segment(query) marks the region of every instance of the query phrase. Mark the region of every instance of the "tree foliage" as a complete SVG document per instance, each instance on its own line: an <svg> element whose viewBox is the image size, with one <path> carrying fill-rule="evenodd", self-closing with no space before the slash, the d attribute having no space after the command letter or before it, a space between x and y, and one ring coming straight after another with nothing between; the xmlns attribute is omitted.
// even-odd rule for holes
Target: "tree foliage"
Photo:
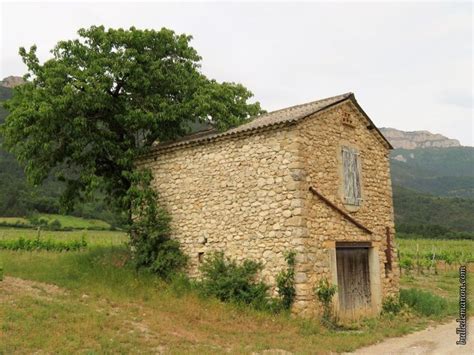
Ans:
<svg viewBox="0 0 474 355"><path fill-rule="evenodd" d="M79 29L79 39L60 41L51 52L54 57L41 64L36 54L35 45L28 50L20 48L20 55L28 68L27 83L15 88L13 98L4 105L10 113L0 130L4 138L3 144L24 166L29 180L38 185L54 170L59 178L65 181L66 185L62 203L71 208L74 202L98 188L103 189L108 197L128 209L126 194L131 186L130 173L134 171L134 160L149 149L154 142L172 140L187 133L191 125L197 122L209 124L221 130L234 126L261 112L259 103L247 103L253 94L240 84L219 82L207 78L200 70L200 57L195 49L190 46L191 37L183 34L179 35L170 30L108 29L94 26L87 29Z"/></svg>
<svg viewBox="0 0 474 355"><path fill-rule="evenodd" d="M333 297L337 291L337 286L330 284L327 278L322 278L316 286L314 290L316 296L321 303L323 307L323 311L322 320L323 324L333 327L335 322L333 315L332 302Z"/></svg>
<svg viewBox="0 0 474 355"><path fill-rule="evenodd" d="M278 294L280 295L283 308L289 310L294 302L296 296L295 279L295 272L296 254L294 251L290 251L285 254L285 260L287 263L287 270L283 270L278 274L276 279Z"/></svg>
<svg viewBox="0 0 474 355"><path fill-rule="evenodd" d="M455 232L459 233L464 232L470 233L474 232L474 200L470 199L452 198L435 196L419 192L394 185L393 190L395 217L397 232L410 233L434 237L444 237L451 233Z"/></svg>
<svg viewBox="0 0 474 355"><path fill-rule="evenodd" d="M64 183L59 181L51 174L41 185L33 186L27 183L23 169L13 154L7 152L2 146L2 138L0 135L0 216L28 216L37 213L61 213L62 209L59 200L64 188ZM69 214L79 217L101 219L115 226L120 226L123 222L122 214L117 212L114 208L105 202L102 194L94 194L94 198L80 203L76 203L73 211L69 211ZM0 86L0 125L3 123L8 113L3 107L3 102L12 97L13 89Z"/></svg>
<svg viewBox="0 0 474 355"><path fill-rule="evenodd" d="M133 262L136 268L144 268L164 279L168 279L186 266L187 260L187 256L183 254L177 241L170 239L170 218L167 212L158 204L158 195L150 186L150 182L152 177L149 171L144 170L131 173L129 177L131 182L131 186L126 194L133 218L133 222L130 229L130 245L133 252Z"/></svg>

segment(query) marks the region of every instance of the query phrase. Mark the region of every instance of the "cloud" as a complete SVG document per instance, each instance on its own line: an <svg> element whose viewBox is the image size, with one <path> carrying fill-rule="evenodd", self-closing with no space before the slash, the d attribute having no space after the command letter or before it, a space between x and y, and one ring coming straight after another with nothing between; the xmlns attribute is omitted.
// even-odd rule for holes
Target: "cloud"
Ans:
<svg viewBox="0 0 474 355"><path fill-rule="evenodd" d="M431 130L459 140L464 144L472 144L472 105L472 3L450 3L436 2L414 3L398 2L380 3L372 2L342 3L338 2L258 3L158 3L103 3L99 2L67 3L38 3L8 2L1 5L0 47L1 51L0 77L24 74L25 68L18 55L18 47L37 44L40 60L50 57L49 51L57 41L77 37L76 29L102 23L105 27L171 28L180 33L192 34L194 38L192 44L203 58L202 69L205 74L218 80L241 82L252 91L265 109L272 110L350 91L354 92L358 100L377 125L393 127L405 130Z"/></svg>

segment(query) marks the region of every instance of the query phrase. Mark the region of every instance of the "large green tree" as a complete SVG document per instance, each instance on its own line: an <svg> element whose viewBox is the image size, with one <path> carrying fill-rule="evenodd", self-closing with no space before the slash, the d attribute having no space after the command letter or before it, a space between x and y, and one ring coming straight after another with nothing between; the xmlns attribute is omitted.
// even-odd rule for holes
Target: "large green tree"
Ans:
<svg viewBox="0 0 474 355"><path fill-rule="evenodd" d="M183 34L179 35L170 30L108 29L93 26L88 29L79 29L79 39L60 41L52 51L52 58L41 64L36 54L36 45L28 51L21 47L19 52L29 71L25 77L28 81L15 89L13 98L4 105L9 114L1 128L4 139L3 144L24 165L27 176L32 183L39 184L52 172L67 183L63 203L69 208L78 199L99 188L124 209L131 207L129 199L125 198L133 181L135 159L149 149L154 142L171 140L187 133L190 127L197 122L210 124L221 130L234 126L261 112L259 103L248 103L253 94L239 83L219 83L206 77L200 70L200 57L195 49L190 46L191 37Z"/></svg>

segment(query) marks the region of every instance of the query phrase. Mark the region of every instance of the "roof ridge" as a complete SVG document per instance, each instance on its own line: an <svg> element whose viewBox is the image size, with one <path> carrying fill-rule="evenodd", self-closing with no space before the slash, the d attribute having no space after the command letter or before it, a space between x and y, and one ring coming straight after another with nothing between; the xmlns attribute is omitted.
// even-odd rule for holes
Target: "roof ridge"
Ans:
<svg viewBox="0 0 474 355"><path fill-rule="evenodd" d="M176 147L193 143L206 142L222 137L266 128L272 126L284 124L292 124L313 114L322 110L333 106L351 98L356 104L359 110L363 111L356 103L353 92L348 92L336 96L332 96L306 103L292 106L273 111L257 116L252 117L246 122L239 126L227 130L223 132L219 132L212 129L196 132L195 134L183 137L175 141L158 144L155 149Z"/></svg>
<svg viewBox="0 0 474 355"><path fill-rule="evenodd" d="M318 103L320 103L338 98L344 98L354 94L351 92L346 92L346 93L325 98L301 104L299 104L283 108L268 112L254 118L254 120L276 113L286 111L290 111L303 107L312 105Z"/></svg>

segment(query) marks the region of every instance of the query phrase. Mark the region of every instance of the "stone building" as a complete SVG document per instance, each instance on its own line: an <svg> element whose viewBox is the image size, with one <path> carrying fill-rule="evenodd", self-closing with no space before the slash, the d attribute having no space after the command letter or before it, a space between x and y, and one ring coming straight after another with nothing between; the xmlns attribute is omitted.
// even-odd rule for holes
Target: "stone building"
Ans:
<svg viewBox="0 0 474 355"><path fill-rule="evenodd" d="M243 125L224 132L209 130L196 133L174 142L158 145L140 161L139 165L151 169L154 176L153 184L172 217L173 237L179 240L184 250L190 257L189 274L197 277L199 264L212 252L219 251L236 260L251 259L263 263L262 279L275 289L275 276L287 266L284 259L285 253L293 249L296 253L296 300L292 311L309 316L318 311L319 306L314 293L314 287L321 278L326 278L339 287L333 302L341 317L379 312L383 297L398 291L398 271L394 242L394 224L389 159L391 146L360 106L352 93L336 96L264 114Z"/></svg>

